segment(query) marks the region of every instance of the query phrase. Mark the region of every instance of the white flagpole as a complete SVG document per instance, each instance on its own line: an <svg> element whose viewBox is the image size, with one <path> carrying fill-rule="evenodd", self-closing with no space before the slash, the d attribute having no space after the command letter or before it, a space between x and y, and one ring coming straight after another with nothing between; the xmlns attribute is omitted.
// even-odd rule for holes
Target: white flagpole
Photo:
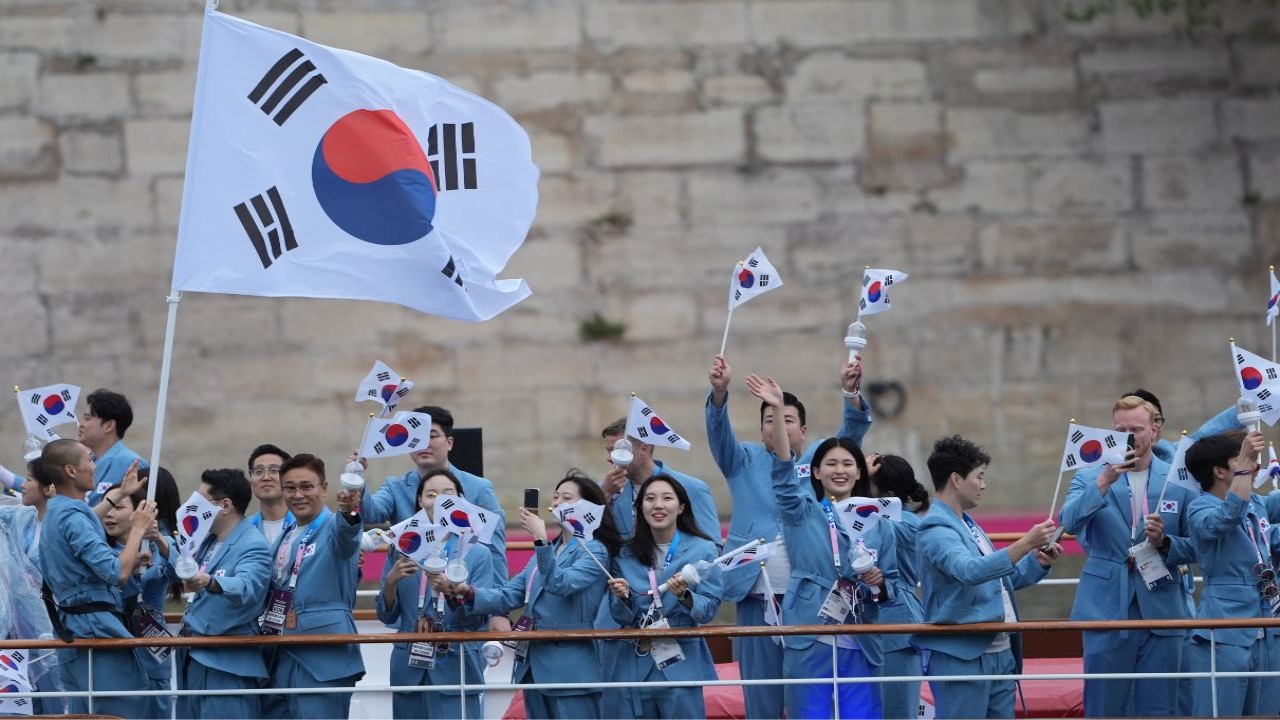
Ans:
<svg viewBox="0 0 1280 720"><path fill-rule="evenodd" d="M730 308L727 316L719 354L723 356L727 343L727 338L728 334L733 311L734 309Z"/></svg>
<svg viewBox="0 0 1280 720"><path fill-rule="evenodd" d="M561 522L562 532L569 532L572 537L581 544L586 553L605 574L609 580L615 579L609 572L607 568L598 560L590 550L589 546L568 527Z"/></svg>
<svg viewBox="0 0 1280 720"><path fill-rule="evenodd" d="M1280 319L1272 319L1271 326L1272 354L1272 362L1280 362L1277 359L1277 325L1280 324ZM1267 286L1269 291L1271 279L1275 276L1275 265L1269 266L1268 282Z"/></svg>
<svg viewBox="0 0 1280 720"><path fill-rule="evenodd" d="M1048 519L1053 520L1057 501L1060 490L1062 479L1064 472L1060 470L1056 483L1054 493L1051 502ZM1069 423L1073 424L1076 422L1075 418L1070 418Z"/></svg>
<svg viewBox="0 0 1280 720"><path fill-rule="evenodd" d="M714 565L721 563L751 550L757 547L765 542L763 538L758 538L736 549L722 555L711 562Z"/></svg>
<svg viewBox="0 0 1280 720"><path fill-rule="evenodd" d="M168 310L156 409L149 477L147 485L147 500L154 502L156 492L158 472L160 465L161 452L172 360L173 344L178 306L182 295L175 292L167 297Z"/></svg>

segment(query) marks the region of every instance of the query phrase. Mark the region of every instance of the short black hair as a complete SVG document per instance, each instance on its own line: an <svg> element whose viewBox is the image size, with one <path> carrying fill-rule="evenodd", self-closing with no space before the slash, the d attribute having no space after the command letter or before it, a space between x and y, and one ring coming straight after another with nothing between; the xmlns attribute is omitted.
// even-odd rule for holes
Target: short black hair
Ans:
<svg viewBox="0 0 1280 720"><path fill-rule="evenodd" d="M440 425L441 430L446 437L453 437L454 418L451 412L445 408L439 406L425 405L414 409L414 412L429 414L433 422L431 423Z"/></svg>
<svg viewBox="0 0 1280 720"><path fill-rule="evenodd" d="M991 458L980 446L958 435L940 438L935 444L927 463L936 491L944 489L947 485L951 474L955 473L963 477L979 467L990 464Z"/></svg>
<svg viewBox="0 0 1280 720"><path fill-rule="evenodd" d="M177 514L181 501L177 484L174 477L168 469L161 467L156 475L157 482L154 494L154 500L157 511L157 520L166 531L176 530ZM138 473L138 478L150 482L150 468L139 468ZM144 498L149 493L144 482L142 493Z"/></svg>
<svg viewBox="0 0 1280 720"><path fill-rule="evenodd" d="M48 487L54 484L52 478L46 473L44 464L39 457L27 463L27 474L31 476L41 487Z"/></svg>
<svg viewBox="0 0 1280 720"><path fill-rule="evenodd" d="M1138 388L1128 392L1123 393L1122 397L1133 396L1137 397L1148 402L1155 407L1158 414L1163 418L1163 411L1160 402L1156 396L1148 390L1142 388Z"/></svg>
<svg viewBox="0 0 1280 720"><path fill-rule="evenodd" d="M107 389L98 389L88 395L86 402L92 415L103 421L114 421L116 437L122 440L133 421L133 412L130 404L124 395Z"/></svg>
<svg viewBox="0 0 1280 720"><path fill-rule="evenodd" d="M788 406L796 408L800 425L807 426L806 415L806 410L804 405L793 393L783 391L783 404L784 408ZM769 402L761 402L760 411L760 419L763 423L764 413L769 406Z"/></svg>
<svg viewBox="0 0 1280 720"><path fill-rule="evenodd" d="M79 441L70 439L58 439L50 442L44 446L40 460L45 476L56 486L64 483L69 479L64 471L65 466L77 464L81 460L80 448L84 447Z"/></svg>
<svg viewBox="0 0 1280 720"><path fill-rule="evenodd" d="M201 476L201 482L209 487L210 494L213 500L230 499L237 513L241 515L245 514L252 496L252 491L248 479L242 470L230 468L204 470Z"/></svg>
<svg viewBox="0 0 1280 720"><path fill-rule="evenodd" d="M325 474L325 466L323 460L309 453L301 453L286 460L282 465L279 472L279 476L282 482L285 475L289 472L296 469L307 469L315 473L319 478L322 483L327 482Z"/></svg>
<svg viewBox="0 0 1280 720"><path fill-rule="evenodd" d="M247 466L248 471L252 471L255 462L261 455L271 454L279 456L284 461L291 459L291 455L276 445L268 443L259 445L250 453Z"/></svg>
<svg viewBox="0 0 1280 720"><path fill-rule="evenodd" d="M1228 461L1233 457L1238 455L1246 432L1237 430L1206 437L1197 441L1187 449L1185 457L1186 468L1197 481L1203 491L1210 491L1216 482L1213 473L1214 468L1229 468Z"/></svg>

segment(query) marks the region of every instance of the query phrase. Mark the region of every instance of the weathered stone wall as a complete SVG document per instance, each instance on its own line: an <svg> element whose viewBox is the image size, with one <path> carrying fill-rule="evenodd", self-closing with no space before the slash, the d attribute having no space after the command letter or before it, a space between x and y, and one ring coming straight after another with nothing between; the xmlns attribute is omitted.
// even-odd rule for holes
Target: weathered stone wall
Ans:
<svg viewBox="0 0 1280 720"><path fill-rule="evenodd" d="M1226 338L1266 353L1270 340L1262 323L1266 264L1280 260L1280 38L1274 6L1224 0L1224 28L1179 40L1169 19L1137 19L1125 9L1087 25L1064 24L1060 6L1040 0L805 0L412 2L408 0L225 1L222 10L280 29L439 74L504 106L528 128L543 176L537 224L504 275L528 279L534 297L488 324L469 326L372 303L189 295L180 308L164 459L189 486L201 467L241 464L251 445L267 440L339 460L357 440L367 408L350 402L355 383L378 357L419 383L412 399L454 407L460 423L486 428L488 469L509 502L571 465L602 470L597 429L624 412L628 392L637 391L696 444L691 454L668 453L679 468L709 478L729 507L703 438L701 410L708 366L721 338L728 269L758 244L779 267L787 286L740 309L728 345L735 373L767 372L808 401L814 436L839 422L837 374L864 264L909 271L891 313L870 318L869 375L907 386L906 413L876 424L867 445L906 454L920 468L933 438L957 431L983 442L995 455L989 504L1031 507L1048 503L1067 419L1102 424L1117 392L1141 383L1164 399L1171 435L1234 401ZM6 382L32 386L57 381L116 388L131 396L139 417L127 440L148 452L201 24L199 3L168 0L0 0L0 362ZM595 312L628 326L619 343L583 343L578 322ZM5 459L12 463L22 442L18 413L0 404ZM756 411L739 383L731 408L744 436L755 435Z"/></svg>

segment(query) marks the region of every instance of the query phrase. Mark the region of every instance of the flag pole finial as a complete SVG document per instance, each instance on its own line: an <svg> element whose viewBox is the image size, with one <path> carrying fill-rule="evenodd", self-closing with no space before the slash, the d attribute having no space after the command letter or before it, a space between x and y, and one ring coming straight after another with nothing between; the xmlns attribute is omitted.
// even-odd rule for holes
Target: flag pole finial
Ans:
<svg viewBox="0 0 1280 720"><path fill-rule="evenodd" d="M631 392L629 396L633 398L637 397L637 393L633 392Z"/></svg>
<svg viewBox="0 0 1280 720"><path fill-rule="evenodd" d="M13 391L15 394L19 392L20 392L20 388L17 384L13 386Z"/></svg>
<svg viewBox="0 0 1280 720"><path fill-rule="evenodd" d="M370 420L371 420L375 417L375 413L370 412L368 415Z"/></svg>
<svg viewBox="0 0 1280 720"><path fill-rule="evenodd" d="M1234 337L1229 337L1229 341L1234 344Z"/></svg>
<svg viewBox="0 0 1280 720"><path fill-rule="evenodd" d="M1072 424L1076 423L1076 418L1073 417L1069 419L1069 422Z"/></svg>

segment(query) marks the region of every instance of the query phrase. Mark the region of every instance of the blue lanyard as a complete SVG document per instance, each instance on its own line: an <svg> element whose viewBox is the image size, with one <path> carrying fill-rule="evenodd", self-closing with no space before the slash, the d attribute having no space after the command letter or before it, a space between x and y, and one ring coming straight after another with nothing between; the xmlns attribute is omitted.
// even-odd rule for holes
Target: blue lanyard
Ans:
<svg viewBox="0 0 1280 720"><path fill-rule="evenodd" d="M986 548L990 547L994 551L989 542L971 519L965 514L962 518L968 527L970 533L982 556L986 556L989 552Z"/></svg>
<svg viewBox="0 0 1280 720"><path fill-rule="evenodd" d="M674 536L666 554L663 565L663 570L665 570L672 562L676 554L680 539L680 533L677 531Z"/></svg>
<svg viewBox="0 0 1280 720"><path fill-rule="evenodd" d="M842 565L838 544L837 529L837 521L831 503L827 498L823 498L821 503L829 528L829 534L832 552L833 560L836 570L839 571Z"/></svg>

